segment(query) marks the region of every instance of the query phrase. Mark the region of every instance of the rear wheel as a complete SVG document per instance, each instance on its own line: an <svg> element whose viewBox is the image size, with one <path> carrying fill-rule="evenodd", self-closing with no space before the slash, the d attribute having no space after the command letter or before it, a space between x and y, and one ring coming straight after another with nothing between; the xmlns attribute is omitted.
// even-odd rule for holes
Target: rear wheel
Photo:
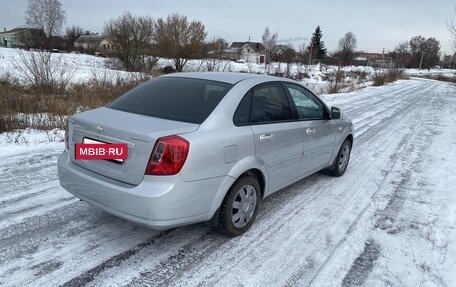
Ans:
<svg viewBox="0 0 456 287"><path fill-rule="evenodd" d="M351 150L352 144L351 146L351 142L349 139L345 139L333 163L329 169L328 167L327 173L333 176L338 176L336 177L342 176L345 172L347 168L349 162Z"/></svg>
<svg viewBox="0 0 456 287"><path fill-rule="evenodd" d="M242 234L247 231L254 222L260 202L260 188L257 178L250 176L242 177L237 180L230 189L221 205L219 220L219 224L218 225L220 230L231 236L237 236Z"/></svg>

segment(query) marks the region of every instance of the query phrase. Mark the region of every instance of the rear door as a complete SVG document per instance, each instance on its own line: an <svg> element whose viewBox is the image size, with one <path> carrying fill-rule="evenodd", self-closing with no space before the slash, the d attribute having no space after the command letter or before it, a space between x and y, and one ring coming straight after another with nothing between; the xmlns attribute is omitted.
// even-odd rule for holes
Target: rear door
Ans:
<svg viewBox="0 0 456 287"><path fill-rule="evenodd" d="M255 139L255 154L257 159L265 166L268 171L269 177L269 187L273 189L281 186L296 178L300 166L303 149L303 131L300 123L294 119L290 103L282 86L280 83L269 83L255 87L250 91L251 101L250 123Z"/></svg>
<svg viewBox="0 0 456 287"><path fill-rule="evenodd" d="M314 172L328 165L331 156L333 151L337 131L337 127L333 124L323 103L314 95L302 86L289 83L285 83L286 90L290 95L296 108L304 136L304 140L303 155L300 170L302 174L306 174Z"/></svg>

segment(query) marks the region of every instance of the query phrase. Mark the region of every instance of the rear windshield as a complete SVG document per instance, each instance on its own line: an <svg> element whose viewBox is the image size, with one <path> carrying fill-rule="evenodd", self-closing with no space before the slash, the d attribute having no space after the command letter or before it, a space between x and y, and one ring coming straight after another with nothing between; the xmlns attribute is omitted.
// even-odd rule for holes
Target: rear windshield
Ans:
<svg viewBox="0 0 456 287"><path fill-rule="evenodd" d="M232 86L226 83L199 79L166 77L153 79L141 85L126 93L106 107L132 113L161 118L192 123L201 124L209 115Z"/></svg>

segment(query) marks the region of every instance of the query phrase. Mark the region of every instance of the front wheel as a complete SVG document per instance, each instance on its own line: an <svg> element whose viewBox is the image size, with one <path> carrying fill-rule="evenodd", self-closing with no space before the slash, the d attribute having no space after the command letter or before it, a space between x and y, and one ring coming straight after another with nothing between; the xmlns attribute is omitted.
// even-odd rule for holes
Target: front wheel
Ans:
<svg viewBox="0 0 456 287"><path fill-rule="evenodd" d="M222 203L220 211L219 224L219 229L227 234L231 236L237 236L242 234L248 230L255 220L260 202L260 188L257 178L250 176L242 177L236 181L230 189Z"/></svg>
<svg viewBox="0 0 456 287"><path fill-rule="evenodd" d="M351 146L352 148L351 142L349 139L345 139L333 163L329 169L328 167L327 173L333 176L338 176L336 177L342 176L345 172L347 168L349 162L351 151Z"/></svg>

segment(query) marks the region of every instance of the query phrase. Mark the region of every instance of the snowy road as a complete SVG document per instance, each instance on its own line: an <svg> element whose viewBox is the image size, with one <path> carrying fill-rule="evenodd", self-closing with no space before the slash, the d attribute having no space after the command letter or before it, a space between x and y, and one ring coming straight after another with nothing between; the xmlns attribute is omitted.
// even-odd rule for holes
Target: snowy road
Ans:
<svg viewBox="0 0 456 287"><path fill-rule="evenodd" d="M456 88L448 84L426 80L408 80L381 87L370 87L353 93L327 96L328 103L341 107L354 122L356 135L351 161L347 173L339 179L318 173L273 195L264 201L256 221L249 232L238 238L225 238L202 223L162 232L150 230L112 216L76 199L59 186L56 174L56 160L63 147L62 143L30 148L12 155L1 156L0 177L0 286L265 286L335 286L378 285L417 286L423 283L433 286L456 286L456 247Z"/></svg>

